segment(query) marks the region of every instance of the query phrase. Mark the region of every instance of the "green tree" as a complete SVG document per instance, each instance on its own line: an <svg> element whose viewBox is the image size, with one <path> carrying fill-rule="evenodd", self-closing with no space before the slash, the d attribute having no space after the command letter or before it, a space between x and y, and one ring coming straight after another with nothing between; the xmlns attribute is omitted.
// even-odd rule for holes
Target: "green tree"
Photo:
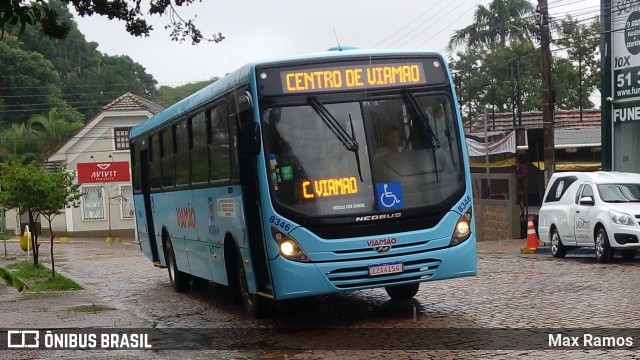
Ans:
<svg viewBox="0 0 640 360"><path fill-rule="evenodd" d="M47 116L43 115L34 115L27 120L26 127L33 133L34 137L38 140L36 145L33 149L38 155L37 161L44 163L48 154L59 146L69 137L83 126L81 117L77 116L75 121L67 121L62 118L57 108L53 108L49 112Z"/></svg>
<svg viewBox="0 0 640 360"><path fill-rule="evenodd" d="M493 0L488 7L479 4L474 13L473 23L466 27L459 30L455 31L449 42L449 46L450 50L454 50L457 46L465 44L467 47L484 46L505 48L510 41L521 42L530 42L529 34L533 27L532 17L526 15L531 15L533 11L533 5L527 0Z"/></svg>
<svg viewBox="0 0 640 360"><path fill-rule="evenodd" d="M11 286L15 288L20 292L28 288L24 282L18 277L13 274L12 272L0 267L0 278L4 279L5 283L7 286Z"/></svg>
<svg viewBox="0 0 640 360"><path fill-rule="evenodd" d="M8 126L9 124L22 122L31 116L42 112L44 108L49 109L53 107L68 108L63 98L59 86L59 78L50 61L41 54L36 52L20 49L16 40L8 38L0 42L0 87L2 94L0 101L0 125Z"/></svg>
<svg viewBox="0 0 640 360"><path fill-rule="evenodd" d="M24 163L16 157L11 157L8 162L0 165L1 174L0 181L0 202L7 208L12 208L16 209L20 212L28 212L29 224L32 234L32 246L34 258L34 265L38 264L39 255L38 232L35 223L35 219L41 199L45 198L47 189L42 183L40 176L44 170L36 166L34 162Z"/></svg>
<svg viewBox="0 0 640 360"><path fill-rule="evenodd" d="M64 141L84 125L81 120L81 115L74 111L68 109L62 112L55 108L50 110L47 116L43 115L33 115L26 122L20 123L14 123L8 128L0 132L0 162L4 161L11 155L29 160L34 160L40 164L44 163L48 154L53 150L64 142Z"/></svg>
<svg viewBox="0 0 640 360"><path fill-rule="evenodd" d="M152 99L156 103L166 108L187 97L197 91L201 89L218 80L219 78L215 77L210 80L191 83L176 87L161 86L156 94Z"/></svg>
<svg viewBox="0 0 640 360"><path fill-rule="evenodd" d="M98 44L94 42L87 42L84 36L79 30L66 4L59 0L51 0L47 4L58 13L59 21L64 22L69 29L67 36L63 39L54 39L45 35L43 27L39 25L26 28L20 39L18 45L21 49L38 52L51 62L59 77L59 86L62 90L62 98L69 104L74 107L88 119L99 113L104 105L123 94L129 92L150 99L155 97L157 81L140 65L127 56L110 56L97 51ZM19 30L15 27L10 29L10 33L17 36Z"/></svg>
<svg viewBox="0 0 640 360"><path fill-rule="evenodd" d="M34 265L38 265L39 253L38 232L34 220L37 214L43 217L48 221L50 231L52 271L52 277L55 277L55 265L53 249L53 241L55 237L51 224L54 217L59 214L65 206L75 206L81 195L78 184L74 184L74 175L64 167L51 171L38 166L33 161L26 164L13 156L6 164L0 164L2 175L0 179L0 202L9 208L15 208L22 212L28 212L29 218L29 224L32 234L32 246L34 257Z"/></svg>
<svg viewBox="0 0 640 360"><path fill-rule="evenodd" d="M61 39L68 35L70 29L67 23L60 21L59 11L47 1L43 0L28 1L24 0L13 0L0 2L0 32L4 33L5 29L10 25L19 27L19 34L23 33L27 26L41 25L46 35L54 38ZM145 20L141 0L129 1L124 0L112 1L84 0L63 0L65 4L71 4L80 16L100 15L113 19L124 21L126 30L133 36L148 36L154 28ZM192 5L197 0L148 0L148 16L160 16L165 15L169 23L164 27L171 30L171 40L183 42L187 37L191 39L194 45L203 40L217 43L223 40L224 36L220 33L205 37L195 24L193 19L183 19L177 11L176 7Z"/></svg>
<svg viewBox="0 0 640 360"><path fill-rule="evenodd" d="M66 166L52 171L48 171L41 168L39 176L43 176L40 182L46 196L40 199L36 209L39 214L47 220L50 231L50 252L52 268L52 277L55 277L55 265L53 243L55 236L52 226L52 221L54 217L61 213L65 206L77 206L77 202L83 194L79 190L80 184L74 182L75 175L71 172L67 171Z"/></svg>
<svg viewBox="0 0 640 360"><path fill-rule="evenodd" d="M530 35L534 26L532 19L533 6L528 0L494 0L487 6L479 5L474 12L473 23L454 32L449 41L448 47L452 51L463 44L467 48L457 53L457 60L452 60L452 69L456 72L461 91L467 93L467 97L461 107L466 113L468 118L473 118L482 112L485 107L492 107L491 111L500 112L505 111L514 101L514 71L520 74L521 79L526 78L526 74L522 74L523 63L522 59L532 51L533 45Z"/></svg>
<svg viewBox="0 0 640 360"><path fill-rule="evenodd" d="M522 104L522 111L532 111L540 109L540 58L538 52L530 42L512 43L509 47L496 49L478 48L473 47L457 53L457 59L451 61L451 68L458 80L461 106L464 113L472 118L482 113L485 106L491 112L511 112L517 102L516 89L520 87L520 100Z"/></svg>
<svg viewBox="0 0 640 360"><path fill-rule="evenodd" d="M490 22L483 19L483 22L470 25L454 34L449 43L453 45L466 42L468 47L456 54L456 58L451 60L451 69L455 76L459 90L461 109L468 118L475 118L486 106L490 111L501 112L511 112L520 107L523 112L536 111L541 110L541 68L539 49L528 39L518 39L516 34L526 34L524 30L514 34L499 36L499 31L486 31L473 33L470 29L487 29ZM562 109L575 109L579 107L593 107L588 95L599 88L598 31L599 21L588 24L576 23L571 17L564 20L555 22L556 33L554 43L562 51L554 52L552 62L552 85L555 93L556 107ZM516 24L523 24L519 19L515 18L511 21ZM503 25L504 30L513 27L510 25ZM494 34L494 38L488 38L489 34ZM486 12L478 10L478 14ZM580 95L580 87L584 94Z"/></svg>
<svg viewBox="0 0 640 360"><path fill-rule="evenodd" d="M566 51L566 58L554 63L552 81L555 89L558 107L566 109L587 108L592 108L594 104L589 100L589 95L600 89L601 74L600 69L600 58L598 54L600 38L600 23L599 19L587 24L567 16L566 18L554 22L554 27L557 31L555 35L554 44ZM574 69L574 71L567 71L567 69Z"/></svg>

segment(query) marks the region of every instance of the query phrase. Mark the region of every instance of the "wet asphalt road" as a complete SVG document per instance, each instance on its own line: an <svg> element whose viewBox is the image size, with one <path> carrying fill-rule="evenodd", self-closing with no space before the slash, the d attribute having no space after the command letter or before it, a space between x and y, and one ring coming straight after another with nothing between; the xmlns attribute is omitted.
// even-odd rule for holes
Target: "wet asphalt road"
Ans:
<svg viewBox="0 0 640 360"><path fill-rule="evenodd" d="M273 308L268 319L251 320L231 301L227 287L210 285L205 289L181 294L175 293L169 282L167 271L153 266L132 241L111 244L98 241L73 241L55 245L56 269L81 284L87 289L74 294L38 295L18 294L0 286L0 320L8 326L43 327L138 327L143 328L220 330L216 335L233 344L234 329L249 329L249 334L260 335L248 342L247 350L236 349L233 345L223 350L169 351L0 351L1 358L124 358L128 359L207 358L303 359L338 358L356 359L381 358L399 359L420 358L595 358L640 358L637 351L578 350L574 351L543 350L438 350L430 350L429 346L415 348L415 338L402 350L382 350L376 345L400 337L428 336L428 329L547 328L553 329L576 328L596 329L637 327L640 311L637 293L640 283L640 263L638 259L626 262L618 258L613 264L598 264L588 255L571 255L561 261L546 254L521 255L512 251L500 252L478 250L478 276L424 284L414 300L399 303L390 301L383 289L370 290L281 303ZM100 303L111 309L97 314L69 314L63 309L85 303ZM35 313L15 309L16 303L40 305ZM48 245L42 245L43 262L50 263ZM350 329L339 333L312 330L333 328ZM282 332L287 328L309 328L309 331ZM522 333L514 332L506 334L518 341ZM10 253L18 254L15 243L10 243ZM311 346L315 350L300 350ZM368 345L377 350L366 350ZM613 297L618 308L611 303ZM640 335L635 344L640 345Z"/></svg>

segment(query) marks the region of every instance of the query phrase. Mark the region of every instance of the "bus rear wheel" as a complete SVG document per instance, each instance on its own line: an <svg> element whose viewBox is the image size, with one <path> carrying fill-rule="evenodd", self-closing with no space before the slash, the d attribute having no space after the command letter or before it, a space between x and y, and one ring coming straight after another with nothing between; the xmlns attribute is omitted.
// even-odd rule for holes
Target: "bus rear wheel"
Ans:
<svg viewBox="0 0 640 360"><path fill-rule="evenodd" d="M246 274L242 259L239 255L236 264L237 268L236 274L237 288L236 290L239 294L238 298L242 303L245 309L251 318L257 319L266 317L268 308L268 304L267 300L256 294L252 294L249 292Z"/></svg>
<svg viewBox="0 0 640 360"><path fill-rule="evenodd" d="M170 238L166 242L165 251L165 255L170 281L176 292L184 292L189 290L190 286L190 275L179 270L178 269L176 263L174 250Z"/></svg>
<svg viewBox="0 0 640 360"><path fill-rule="evenodd" d="M419 289L419 282L414 284L409 284L385 287L385 289L390 298L397 301L408 300L414 297L417 293Z"/></svg>

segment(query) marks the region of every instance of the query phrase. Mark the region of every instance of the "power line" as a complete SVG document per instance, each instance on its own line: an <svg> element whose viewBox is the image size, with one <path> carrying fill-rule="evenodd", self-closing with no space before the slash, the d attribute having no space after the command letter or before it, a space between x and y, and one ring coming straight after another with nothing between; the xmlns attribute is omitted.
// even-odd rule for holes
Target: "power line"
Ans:
<svg viewBox="0 0 640 360"><path fill-rule="evenodd" d="M457 4L455 1L451 1L444 7L434 14L430 14L430 17L419 24L416 28L402 36L393 43L388 46L387 48L394 46L399 42L408 37L408 39L396 46L401 47L410 41L414 39L428 30L438 23L454 10L457 9ZM433 19L437 18L440 13L447 9L453 5L452 10L441 16L437 21L431 22ZM423 29L419 31L420 28L430 21L430 25ZM413 34L410 38L409 36Z"/></svg>

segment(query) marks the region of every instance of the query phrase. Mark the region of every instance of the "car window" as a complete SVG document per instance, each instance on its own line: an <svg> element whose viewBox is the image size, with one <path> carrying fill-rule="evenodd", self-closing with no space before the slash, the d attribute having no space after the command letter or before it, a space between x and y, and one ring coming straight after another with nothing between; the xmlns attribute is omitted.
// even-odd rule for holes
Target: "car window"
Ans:
<svg viewBox="0 0 640 360"><path fill-rule="evenodd" d="M583 183L579 188L577 192L576 193L575 200L575 204L578 204L579 202L580 197L582 192L582 189L584 185Z"/></svg>
<svg viewBox="0 0 640 360"><path fill-rule="evenodd" d="M601 199L605 202L615 202L619 203L626 202L640 202L640 184L598 184L597 187Z"/></svg>
<svg viewBox="0 0 640 360"><path fill-rule="evenodd" d="M592 187L588 184L585 184L583 189L581 197L590 197L593 199L595 199Z"/></svg>
<svg viewBox="0 0 640 360"><path fill-rule="evenodd" d="M545 199L545 202L555 202L559 201L566 192L570 186L572 184L578 180L576 176L562 176L564 177L559 177L553 182Z"/></svg>

